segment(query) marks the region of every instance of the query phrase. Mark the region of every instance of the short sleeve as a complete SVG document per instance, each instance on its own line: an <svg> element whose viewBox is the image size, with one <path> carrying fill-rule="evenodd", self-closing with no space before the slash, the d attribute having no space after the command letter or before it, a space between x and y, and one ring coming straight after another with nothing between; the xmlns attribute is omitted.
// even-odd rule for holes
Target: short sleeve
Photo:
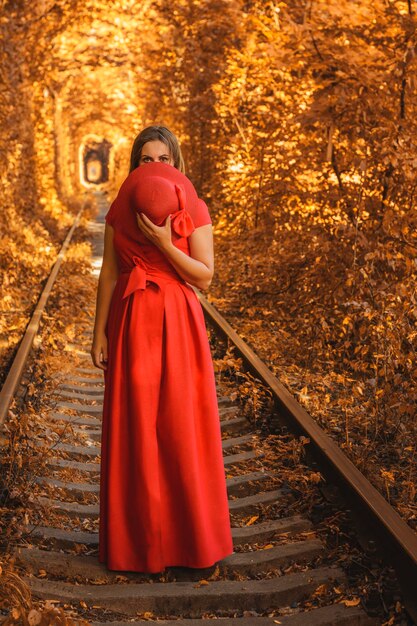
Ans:
<svg viewBox="0 0 417 626"><path fill-rule="evenodd" d="M192 218L194 223L195 228L212 223L211 217L206 203L200 198L198 198L197 206L194 214L192 214Z"/></svg>
<svg viewBox="0 0 417 626"><path fill-rule="evenodd" d="M116 211L116 200L114 200L111 204L109 209L105 216L105 221L111 226L115 225L114 224L115 215Z"/></svg>

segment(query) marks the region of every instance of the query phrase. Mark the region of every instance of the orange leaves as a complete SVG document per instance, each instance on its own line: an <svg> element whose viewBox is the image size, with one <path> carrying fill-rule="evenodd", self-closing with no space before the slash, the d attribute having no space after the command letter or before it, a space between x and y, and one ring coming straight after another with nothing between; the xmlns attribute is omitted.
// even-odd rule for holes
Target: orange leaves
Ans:
<svg viewBox="0 0 417 626"><path fill-rule="evenodd" d="M348 607L358 606L360 603L360 598L355 597L351 599L343 599L339 602L342 604L343 604Z"/></svg>
<svg viewBox="0 0 417 626"><path fill-rule="evenodd" d="M323 480L323 477L320 472L311 472L308 477L309 481L315 484L317 484Z"/></svg>
<svg viewBox="0 0 417 626"><path fill-rule="evenodd" d="M328 585L325 583L323 583L316 588L312 595L313 597L327 594L328 589Z"/></svg>
<svg viewBox="0 0 417 626"><path fill-rule="evenodd" d="M192 586L195 588L198 588L209 585L209 582L207 580L203 579L196 584Z"/></svg>

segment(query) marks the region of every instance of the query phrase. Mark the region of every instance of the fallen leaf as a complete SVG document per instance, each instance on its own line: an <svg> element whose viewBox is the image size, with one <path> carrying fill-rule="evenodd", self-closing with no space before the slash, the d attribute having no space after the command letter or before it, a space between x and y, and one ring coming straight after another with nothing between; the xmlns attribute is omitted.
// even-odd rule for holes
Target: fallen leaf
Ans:
<svg viewBox="0 0 417 626"><path fill-rule="evenodd" d="M348 607L354 606L358 606L360 603L360 598L354 598L350 600L349 599L345 599L341 600L341 603L345 604L345 606L350 606Z"/></svg>

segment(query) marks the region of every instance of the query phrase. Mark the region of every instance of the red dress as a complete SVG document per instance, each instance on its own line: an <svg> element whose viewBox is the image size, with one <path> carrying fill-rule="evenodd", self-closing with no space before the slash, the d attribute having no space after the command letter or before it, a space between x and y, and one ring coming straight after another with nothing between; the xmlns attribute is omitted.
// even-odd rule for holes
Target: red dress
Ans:
<svg viewBox="0 0 417 626"><path fill-rule="evenodd" d="M114 230L114 244L120 272L112 297L106 328L108 340L108 365L105 375L102 431L99 536L99 561L105 563L108 569L154 573L163 571L166 566L208 567L233 552L226 483L222 454L221 433L213 365L202 308L194 291L180 276L165 256L139 229L129 194L136 184L138 169L150 167L162 174L174 166L163 163L148 163L134 169L122 185L105 218ZM188 237L179 235L186 223L192 229L212 222L206 204L199 198L198 203L175 213L172 225L172 242L189 256Z"/></svg>

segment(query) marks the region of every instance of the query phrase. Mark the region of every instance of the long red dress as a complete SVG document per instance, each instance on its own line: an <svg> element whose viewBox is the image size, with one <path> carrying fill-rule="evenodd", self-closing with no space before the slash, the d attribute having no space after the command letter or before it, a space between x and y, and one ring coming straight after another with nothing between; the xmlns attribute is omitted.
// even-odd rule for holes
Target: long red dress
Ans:
<svg viewBox="0 0 417 626"><path fill-rule="evenodd" d="M112 297L106 329L108 340L108 364L105 376L102 431L99 536L99 561L105 563L108 569L154 573L163 571L166 566L209 567L233 552L226 484L222 452L221 433L213 365L202 308L194 291L180 276L166 257L139 229L131 201L131 192L138 183L138 173L143 167L162 175L184 175L167 163L147 163L132 171L122 185L105 218L114 230L114 244L120 272ZM206 204L198 198L198 204L192 203L174 213L172 223L172 242L189 256L188 237L179 234L188 223L188 231L212 222Z"/></svg>

